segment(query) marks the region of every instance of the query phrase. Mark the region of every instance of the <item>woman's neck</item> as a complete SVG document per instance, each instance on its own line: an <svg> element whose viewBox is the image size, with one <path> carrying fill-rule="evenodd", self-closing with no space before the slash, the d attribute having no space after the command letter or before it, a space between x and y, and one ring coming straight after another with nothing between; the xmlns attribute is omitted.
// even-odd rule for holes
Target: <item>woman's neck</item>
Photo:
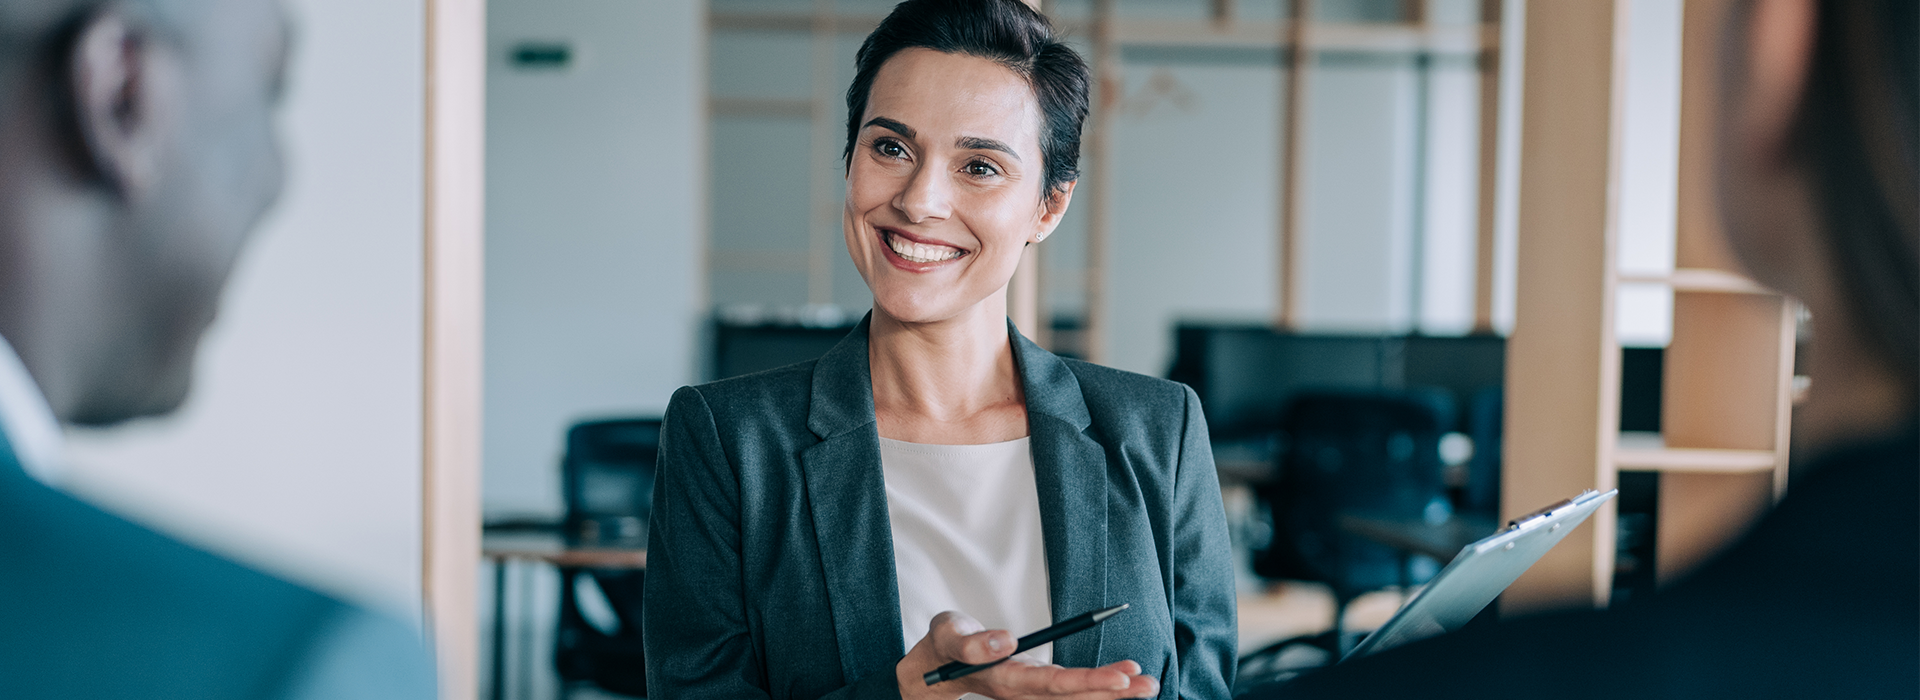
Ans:
<svg viewBox="0 0 1920 700"><path fill-rule="evenodd" d="M880 434L892 439L933 444L981 444L1016 439L1027 434L1023 392L1014 361L1002 303L994 304L998 294L958 317L931 323L908 323L892 318L876 306L869 329L869 354L873 393Z"/></svg>

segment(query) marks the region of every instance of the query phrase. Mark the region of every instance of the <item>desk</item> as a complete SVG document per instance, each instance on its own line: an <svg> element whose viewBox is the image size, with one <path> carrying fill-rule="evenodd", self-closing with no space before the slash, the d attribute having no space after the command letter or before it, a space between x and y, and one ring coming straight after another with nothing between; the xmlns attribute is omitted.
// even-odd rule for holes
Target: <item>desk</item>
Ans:
<svg viewBox="0 0 1920 700"><path fill-rule="evenodd" d="M1498 526L1495 520L1482 517L1458 515L1438 524L1433 524L1421 519L1393 518L1357 514L1340 516L1339 526L1342 530L1380 543L1407 553L1427 556L1445 566L1465 547L1496 532Z"/></svg>
<svg viewBox="0 0 1920 700"><path fill-rule="evenodd" d="M568 547L556 528L487 528L483 530L482 557L494 564L494 624L492 632L493 645L490 671L493 679L491 693L492 700L505 700L505 599L508 567L515 561L550 565L559 568L578 568L640 570L645 568L647 556L644 548L618 547Z"/></svg>

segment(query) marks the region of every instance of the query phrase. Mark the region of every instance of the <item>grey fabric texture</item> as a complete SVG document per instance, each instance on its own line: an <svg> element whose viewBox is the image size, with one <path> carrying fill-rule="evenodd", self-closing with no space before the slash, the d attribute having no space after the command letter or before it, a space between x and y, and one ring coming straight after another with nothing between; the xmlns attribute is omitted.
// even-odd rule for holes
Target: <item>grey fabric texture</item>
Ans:
<svg viewBox="0 0 1920 700"><path fill-rule="evenodd" d="M893 667L905 654L868 359L866 321L820 360L679 390L670 403L663 430L650 538L644 626L650 696L664 698L891 698L900 695ZM1162 682L1162 698L1227 698L1235 665L1236 615L1228 534L1204 419L1195 393L1181 384L1057 357L1026 340L1008 325L1025 394L1055 620L1125 602L1133 607L1092 630L1055 642L1055 664L1087 668L1130 659Z"/></svg>
<svg viewBox="0 0 1920 700"><path fill-rule="evenodd" d="M179 542L49 488L27 476L0 439L0 696L11 700L70 699L211 700L310 699L427 700L434 697L433 669L414 632L402 623L367 612Z"/></svg>

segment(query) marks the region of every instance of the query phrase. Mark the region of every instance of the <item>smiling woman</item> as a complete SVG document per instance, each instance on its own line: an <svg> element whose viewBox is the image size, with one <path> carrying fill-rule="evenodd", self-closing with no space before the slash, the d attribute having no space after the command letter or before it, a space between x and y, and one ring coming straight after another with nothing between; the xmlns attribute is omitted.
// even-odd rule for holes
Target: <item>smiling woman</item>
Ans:
<svg viewBox="0 0 1920 700"><path fill-rule="evenodd" d="M645 624L650 692L669 697L962 697L1227 697L1234 665L1235 610L1227 531L1204 421L1195 393L1179 384L1056 357L1022 337L1007 321L1007 288L1025 247L1045 240L1068 211L1076 181L1080 134L1088 109L1089 72L1081 58L1055 38L1045 18L1017 0L908 0L865 40L850 90L843 231L850 256L874 295L871 316L821 360L677 391L664 424L651 534ZM928 685L922 675L950 662L982 663L1009 658L1017 633L1124 602L1130 610L1101 625L964 678Z"/></svg>

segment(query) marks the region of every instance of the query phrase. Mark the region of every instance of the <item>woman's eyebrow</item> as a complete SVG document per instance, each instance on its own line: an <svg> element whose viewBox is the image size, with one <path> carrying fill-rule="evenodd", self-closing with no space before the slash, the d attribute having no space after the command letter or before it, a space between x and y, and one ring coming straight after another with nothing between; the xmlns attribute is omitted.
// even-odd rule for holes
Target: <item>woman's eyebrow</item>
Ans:
<svg viewBox="0 0 1920 700"><path fill-rule="evenodd" d="M1000 141L982 137L961 137L955 142L959 148L967 150L989 150L1002 152L1013 157L1016 161L1020 160L1019 155L1008 145Z"/></svg>
<svg viewBox="0 0 1920 700"><path fill-rule="evenodd" d="M876 126L893 131L909 139L915 138L917 134L914 129L896 120L885 117L874 117L864 124L862 128Z"/></svg>

